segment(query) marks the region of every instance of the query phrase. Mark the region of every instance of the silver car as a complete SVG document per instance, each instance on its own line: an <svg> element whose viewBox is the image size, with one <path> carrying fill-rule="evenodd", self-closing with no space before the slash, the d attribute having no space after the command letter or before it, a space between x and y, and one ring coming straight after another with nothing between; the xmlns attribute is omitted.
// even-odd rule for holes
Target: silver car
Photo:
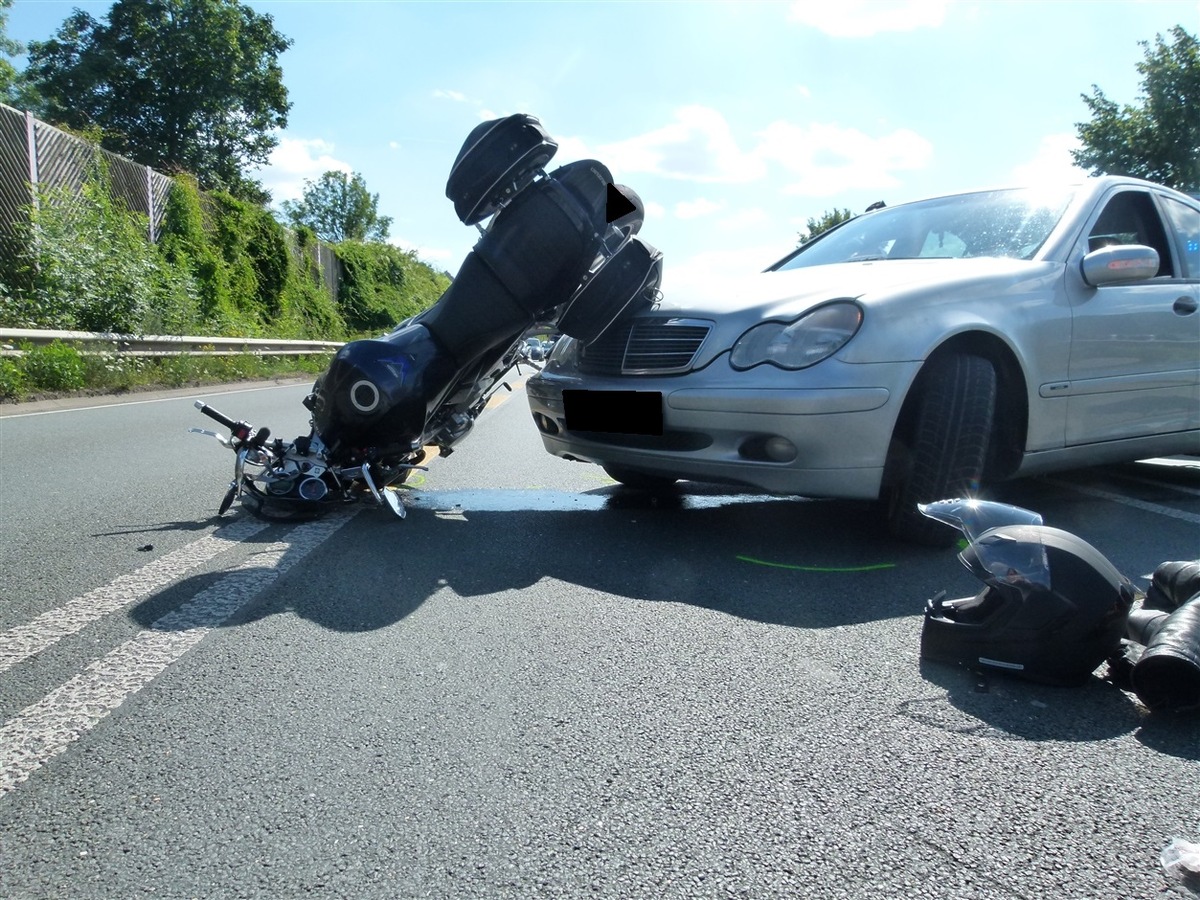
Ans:
<svg viewBox="0 0 1200 900"><path fill-rule="evenodd" d="M591 343L561 337L544 370L528 382L527 399L547 450L556 456L599 464L612 478L635 487L662 487L682 478L814 497L879 499L894 534L928 543L943 543L954 534L918 512L918 502L976 494L982 484L1015 476L1157 456L1200 452L1200 201L1185 194L1132 178L1104 177L1054 188L1019 188L952 195L870 211L831 229L712 302L672 295L609 328Z"/></svg>

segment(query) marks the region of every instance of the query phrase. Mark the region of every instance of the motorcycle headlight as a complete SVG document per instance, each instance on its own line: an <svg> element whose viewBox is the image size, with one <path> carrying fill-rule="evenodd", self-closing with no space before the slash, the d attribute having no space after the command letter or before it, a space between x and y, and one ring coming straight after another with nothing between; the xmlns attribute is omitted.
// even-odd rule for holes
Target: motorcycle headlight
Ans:
<svg viewBox="0 0 1200 900"><path fill-rule="evenodd" d="M801 369L822 361L838 351L852 338L861 325L863 318L862 309L850 300L839 300L823 305L790 322L768 322L755 326L743 334L734 344L730 358L731 365L738 369L746 369L765 363L791 370Z"/></svg>

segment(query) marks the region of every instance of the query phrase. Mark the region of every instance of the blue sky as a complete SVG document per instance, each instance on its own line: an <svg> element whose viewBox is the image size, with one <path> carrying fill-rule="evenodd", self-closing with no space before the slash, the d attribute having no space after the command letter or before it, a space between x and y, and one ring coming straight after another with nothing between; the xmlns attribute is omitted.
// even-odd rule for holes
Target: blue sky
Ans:
<svg viewBox="0 0 1200 900"><path fill-rule="evenodd" d="M664 292L684 291L737 273L756 271L793 248L808 219L836 207L860 211L872 201L898 202L964 189L1072 176L1076 124L1089 116L1080 96L1096 84L1118 104L1139 100L1141 45L1177 25L1200 32L1200 0L1107 0L1039 2L960 0L822 0L814 2L395 2L356 0L248 0L294 43L280 59L293 108L271 165L256 174L278 201L299 197L305 183L332 169L361 173L391 224L392 240L439 268L455 272L479 235L458 222L444 192L446 176L464 138L479 121L516 112L534 113L561 145L553 164L597 157L645 199L649 211L641 236L665 252ZM16 0L9 14L9 37L23 41L48 39L75 7L103 18L111 3Z"/></svg>

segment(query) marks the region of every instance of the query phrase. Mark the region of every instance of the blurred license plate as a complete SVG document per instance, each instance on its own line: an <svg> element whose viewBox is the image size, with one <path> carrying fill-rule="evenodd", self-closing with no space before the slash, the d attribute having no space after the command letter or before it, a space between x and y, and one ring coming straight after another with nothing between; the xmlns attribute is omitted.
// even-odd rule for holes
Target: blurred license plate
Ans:
<svg viewBox="0 0 1200 900"><path fill-rule="evenodd" d="M663 432L662 392L642 391L615 391L563 390L563 400L567 430L661 436Z"/></svg>

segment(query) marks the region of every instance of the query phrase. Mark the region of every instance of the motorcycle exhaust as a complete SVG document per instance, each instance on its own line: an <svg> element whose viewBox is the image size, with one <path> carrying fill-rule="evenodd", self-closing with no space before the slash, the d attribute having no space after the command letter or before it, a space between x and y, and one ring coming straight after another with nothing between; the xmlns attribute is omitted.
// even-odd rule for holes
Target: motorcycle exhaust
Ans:
<svg viewBox="0 0 1200 900"><path fill-rule="evenodd" d="M1171 612L1141 609L1131 614L1127 626L1127 638L1146 646L1131 673L1132 687L1142 703L1153 711L1200 708L1200 592Z"/></svg>

